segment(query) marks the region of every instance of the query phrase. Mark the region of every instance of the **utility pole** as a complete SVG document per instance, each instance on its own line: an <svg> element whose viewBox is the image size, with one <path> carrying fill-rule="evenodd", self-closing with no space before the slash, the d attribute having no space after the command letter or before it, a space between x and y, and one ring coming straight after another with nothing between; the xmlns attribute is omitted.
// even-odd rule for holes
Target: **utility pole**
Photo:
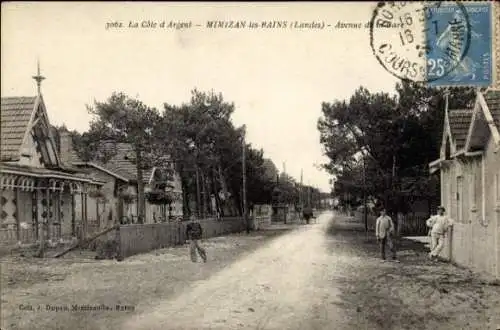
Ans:
<svg viewBox="0 0 500 330"><path fill-rule="evenodd" d="M363 194L364 212L365 232L366 233L368 233L368 229L367 210L367 202L366 183L366 176L365 161L365 157L363 153Z"/></svg>
<svg viewBox="0 0 500 330"><path fill-rule="evenodd" d="M307 205L312 208L311 199L311 190L310 181L308 181L308 197L307 201L308 199Z"/></svg>
<svg viewBox="0 0 500 330"><path fill-rule="evenodd" d="M244 127L242 143L242 173L243 179L242 177L243 187L243 215L246 227L246 231L248 235L250 232L250 225L248 220L247 207L247 203L246 182L246 141L245 137L246 133L245 126Z"/></svg>
<svg viewBox="0 0 500 330"><path fill-rule="evenodd" d="M304 206L303 197L303 169L301 169L300 181L299 192L299 199L300 211L299 218L302 218L302 214Z"/></svg>

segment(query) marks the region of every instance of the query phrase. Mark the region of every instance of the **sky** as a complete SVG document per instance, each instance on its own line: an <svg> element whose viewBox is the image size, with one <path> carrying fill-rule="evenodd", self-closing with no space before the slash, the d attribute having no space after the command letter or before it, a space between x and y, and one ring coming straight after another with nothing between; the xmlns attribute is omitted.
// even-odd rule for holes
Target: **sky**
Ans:
<svg viewBox="0 0 500 330"><path fill-rule="evenodd" d="M132 3L77 2L61 3L2 2L1 15L1 96L29 96L37 94L32 76L36 74L38 58L44 80L41 88L51 123L82 132L86 130L90 119L85 106L95 100L104 101L114 92L123 92L153 107L162 108L164 103L179 104L189 101L192 88L223 93L224 100L235 103L234 125L247 125L247 140L254 148L262 148L266 157L271 159L281 172L285 166L287 173L299 180L302 169L304 184L312 185L326 192L331 190L330 175L316 166L327 161L320 143L317 121L321 114L321 102L348 99L361 84L371 91L393 92L396 79L379 64L370 47L368 28L334 29L337 22L366 24L370 19L376 4L367 2L343 3ZM254 22L287 21L287 28L207 28L207 22L213 20ZM191 27L182 29L141 27L143 21L160 22L191 22ZM295 23L325 22L324 29L302 29L293 27ZM106 28L107 23L122 22L122 28ZM130 22L139 24L138 28L129 27Z"/></svg>

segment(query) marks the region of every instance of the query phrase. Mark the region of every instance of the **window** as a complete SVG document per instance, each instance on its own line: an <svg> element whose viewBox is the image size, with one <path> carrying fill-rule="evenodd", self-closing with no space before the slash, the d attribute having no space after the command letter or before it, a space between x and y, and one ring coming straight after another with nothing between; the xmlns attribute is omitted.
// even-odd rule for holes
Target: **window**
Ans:
<svg viewBox="0 0 500 330"><path fill-rule="evenodd" d="M475 161L471 164L472 168L472 172L470 188L471 190L471 207L473 211L477 211L477 180L478 176L477 169L477 162Z"/></svg>

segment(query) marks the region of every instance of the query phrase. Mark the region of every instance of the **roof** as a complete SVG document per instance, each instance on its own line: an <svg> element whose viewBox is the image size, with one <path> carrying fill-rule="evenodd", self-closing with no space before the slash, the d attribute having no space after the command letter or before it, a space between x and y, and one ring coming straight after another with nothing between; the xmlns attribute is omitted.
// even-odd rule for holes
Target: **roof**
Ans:
<svg viewBox="0 0 500 330"><path fill-rule="evenodd" d="M20 151L23 141L26 132L33 112L36 104L36 97L1 97L1 129L0 148L1 160L18 160L20 157Z"/></svg>
<svg viewBox="0 0 500 330"><path fill-rule="evenodd" d="M74 162L72 165L80 168L85 167L92 167L108 174L118 179L128 182L128 178L123 177L117 173L112 171L104 166L106 165L96 163L94 162L87 162L77 161L79 162Z"/></svg>
<svg viewBox="0 0 500 330"><path fill-rule="evenodd" d="M465 145L469 128L471 122L473 111L472 109L456 109L454 110L449 110L449 123L453 139L455 140L456 148L458 150L462 149Z"/></svg>
<svg viewBox="0 0 500 330"><path fill-rule="evenodd" d="M494 121L495 125L499 131L500 129L500 91L498 90L490 90L483 94L486 102Z"/></svg>
<svg viewBox="0 0 500 330"><path fill-rule="evenodd" d="M105 163L95 162L97 165L115 173L120 176L133 181L137 180L137 175L136 164L131 160L134 156L134 151L132 145L127 143L115 143L117 144L110 143L106 143L102 145L104 150L112 150L114 154L109 161ZM143 182L149 182L154 169L152 166L151 168L143 170Z"/></svg>

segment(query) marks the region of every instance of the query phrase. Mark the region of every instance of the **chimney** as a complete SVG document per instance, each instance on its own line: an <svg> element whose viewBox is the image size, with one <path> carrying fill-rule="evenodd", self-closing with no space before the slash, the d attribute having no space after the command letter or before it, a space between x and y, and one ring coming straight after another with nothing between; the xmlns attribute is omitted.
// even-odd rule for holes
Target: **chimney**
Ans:
<svg viewBox="0 0 500 330"><path fill-rule="evenodd" d="M62 129L58 131L59 135L59 154L61 159L63 163L70 166L72 162L76 162L80 161L73 147L73 143L72 138L68 130Z"/></svg>

